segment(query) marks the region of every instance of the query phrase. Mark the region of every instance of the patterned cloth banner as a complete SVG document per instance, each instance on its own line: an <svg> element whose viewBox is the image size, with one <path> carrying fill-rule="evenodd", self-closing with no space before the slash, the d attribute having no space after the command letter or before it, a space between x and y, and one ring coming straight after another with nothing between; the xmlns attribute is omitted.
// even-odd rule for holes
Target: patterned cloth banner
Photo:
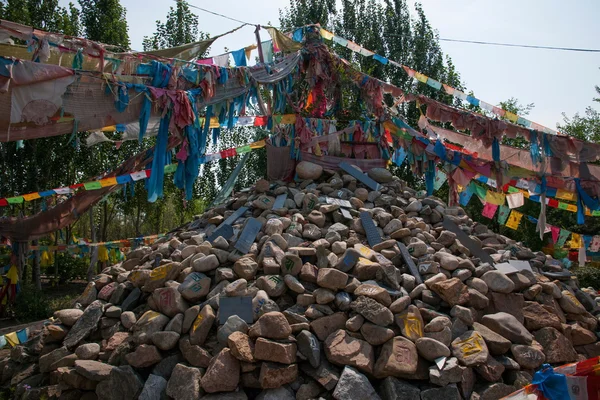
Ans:
<svg viewBox="0 0 600 400"><path fill-rule="evenodd" d="M460 205L464 207L467 206L474 192L473 191L470 184L459 195L459 201Z"/></svg>
<svg viewBox="0 0 600 400"><path fill-rule="evenodd" d="M405 70L408 75L414 79L440 91L444 91L448 94L467 102L472 105L482 107L491 112L501 117L505 117L512 122L544 133L556 135L561 133L531 121L525 118L491 105L452 87L429 77L393 60L390 60L369 50L365 49L353 42L338 36L322 28L320 30L322 38L327 40L331 40L335 43L347 48L356 53L366 56L370 56L384 65L389 64L399 67Z"/></svg>
<svg viewBox="0 0 600 400"><path fill-rule="evenodd" d="M10 204L21 204L26 196L32 200L42 197L46 197L61 194L71 194L77 189L82 188L86 190L97 190L106 187L116 186L120 184L150 178L152 170L148 169L142 171L138 171L128 174L115 177L104 178L104 179L72 185L67 188L52 189L43 192L39 192L7 198L0 198L0 206L7 206ZM216 153L201 156L200 162L204 163L220 159L236 156L248 152L248 148L252 150L265 147L266 143L264 139L238 148L229 149ZM164 167L164 173L175 173L178 164L169 164Z"/></svg>
<svg viewBox="0 0 600 400"><path fill-rule="evenodd" d="M505 226L512 229L517 230L519 226L521 220L523 216L523 214L517 211L513 210L512 210L509 216Z"/></svg>
<svg viewBox="0 0 600 400"><path fill-rule="evenodd" d="M571 233L570 231L563 229L561 229L559 235L557 242L557 244L559 247L563 247L567 239Z"/></svg>
<svg viewBox="0 0 600 400"><path fill-rule="evenodd" d="M524 198L523 193L519 192L517 193L513 193L506 196L506 198L509 208L513 209L516 208L520 207L524 205Z"/></svg>
<svg viewBox="0 0 600 400"><path fill-rule="evenodd" d="M498 205L503 205L505 202L505 198L506 196L502 193L497 192L487 191L485 198L486 203L490 203L500 206Z"/></svg>
<svg viewBox="0 0 600 400"><path fill-rule="evenodd" d="M443 184L447 181L447 176L445 172L441 170L437 170L436 176L434 180L434 190L439 190Z"/></svg>
<svg viewBox="0 0 600 400"><path fill-rule="evenodd" d="M492 219L494 216L499 206L495 204L490 203L486 203L482 211L482 215L488 219Z"/></svg>
<svg viewBox="0 0 600 400"><path fill-rule="evenodd" d="M498 223L504 226L509 216L510 212L511 211L509 207L503 205L499 207L498 219Z"/></svg>

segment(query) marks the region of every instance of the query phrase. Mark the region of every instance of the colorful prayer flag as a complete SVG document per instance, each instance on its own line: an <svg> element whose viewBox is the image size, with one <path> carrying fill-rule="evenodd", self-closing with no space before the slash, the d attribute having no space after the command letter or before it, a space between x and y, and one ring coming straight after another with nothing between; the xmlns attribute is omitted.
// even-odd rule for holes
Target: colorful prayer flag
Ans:
<svg viewBox="0 0 600 400"><path fill-rule="evenodd" d="M102 187L101 183L98 181L94 181L92 182L88 182L83 184L86 190L94 190L101 189Z"/></svg>
<svg viewBox="0 0 600 400"><path fill-rule="evenodd" d="M558 246L563 247L568 237L571 233L572 232L562 229L561 228L557 244Z"/></svg>
<svg viewBox="0 0 600 400"><path fill-rule="evenodd" d="M493 218L495 214L497 209L498 209L498 205L490 203L486 203L483 209L482 214L485 217L491 219Z"/></svg>
<svg viewBox="0 0 600 400"><path fill-rule="evenodd" d="M486 203L491 203L497 205L503 205L505 202L505 197L506 197L503 193L499 192L487 191L485 198Z"/></svg>
<svg viewBox="0 0 600 400"><path fill-rule="evenodd" d="M517 193L513 193L506 196L506 198L509 208L513 209L516 208L520 207L524 205L524 198L523 193L519 192Z"/></svg>
<svg viewBox="0 0 600 400"><path fill-rule="evenodd" d="M523 216L523 214L517 211L513 210L512 210L508 218L507 222L505 226L512 229L517 230L520 223L520 221Z"/></svg>
<svg viewBox="0 0 600 400"><path fill-rule="evenodd" d="M506 225L505 224L511 211L509 207L502 204L499 208L498 219L498 223L502 225Z"/></svg>

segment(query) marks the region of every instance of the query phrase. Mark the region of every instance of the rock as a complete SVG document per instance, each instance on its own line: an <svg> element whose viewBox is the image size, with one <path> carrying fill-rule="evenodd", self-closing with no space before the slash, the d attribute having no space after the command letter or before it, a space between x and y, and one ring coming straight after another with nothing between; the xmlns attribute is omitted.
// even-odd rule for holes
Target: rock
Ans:
<svg viewBox="0 0 600 400"><path fill-rule="evenodd" d="M451 383L461 383L467 373L466 371L471 371L471 368L465 367L458 364L458 359L454 357L450 357L445 362L441 371L436 365L429 367L429 376L431 383L440 386L446 386Z"/></svg>
<svg viewBox="0 0 600 400"><path fill-rule="evenodd" d="M484 274L480 277L487 285L490 290L502 293L510 293L515 289L515 285L511 279L503 273L499 271L489 271Z"/></svg>
<svg viewBox="0 0 600 400"><path fill-rule="evenodd" d="M74 364L75 369L77 373L78 373L87 379L94 381L103 381L108 379L112 371L115 367L107 364L96 361L88 360L76 360Z"/></svg>
<svg viewBox="0 0 600 400"><path fill-rule="evenodd" d="M109 378L99 383L96 388L96 394L99 400L136 400L143 389L143 382L139 375L135 372L131 366L114 367L110 373Z"/></svg>
<svg viewBox="0 0 600 400"><path fill-rule="evenodd" d="M70 327L74 325L77 321L83 314L83 311L79 309L65 309L54 312L54 317L60 320L63 325Z"/></svg>
<svg viewBox="0 0 600 400"><path fill-rule="evenodd" d="M368 176L374 180L379 183L387 183L392 181L393 180L393 176L391 172L386 168L373 168L367 172Z"/></svg>
<svg viewBox="0 0 600 400"><path fill-rule="evenodd" d="M286 384L294 382L298 376L298 368L297 364L283 365L267 362L263 362L261 366L259 378L260 385L263 389L278 388Z"/></svg>
<svg viewBox="0 0 600 400"><path fill-rule="evenodd" d="M187 366L183 364L177 364L174 369L167 385L166 394L174 399L181 400L198 400L203 392L200 386L200 381L202 376L201 371L197 368Z"/></svg>
<svg viewBox="0 0 600 400"><path fill-rule="evenodd" d="M512 342L498 334L490 329L484 325L475 322L473 325L473 329L479 333L483 338L488 348L489 352L493 355L501 355L506 353L511 347Z"/></svg>
<svg viewBox="0 0 600 400"><path fill-rule="evenodd" d="M160 376L150 374L139 397L140 400L161 400L166 399L167 380Z"/></svg>
<svg viewBox="0 0 600 400"><path fill-rule="evenodd" d="M248 333L250 337L256 338L257 337L263 337L276 340L287 339L292 332L291 328L287 320L283 314L279 312L269 312L262 315L255 324L251 326Z"/></svg>
<svg viewBox="0 0 600 400"><path fill-rule="evenodd" d="M81 340L86 338L93 330L97 329L97 325L103 313L102 301L96 300L91 303L85 310L82 315L78 318L73 326L63 341L64 346L68 348L72 348L80 342Z"/></svg>
<svg viewBox="0 0 600 400"><path fill-rule="evenodd" d="M173 349L178 343L180 337L179 333L171 331L164 331L162 332L157 332L153 333L151 337L152 341L157 348L161 350L166 351Z"/></svg>
<svg viewBox="0 0 600 400"><path fill-rule="evenodd" d="M501 383L490 383L478 389L476 393L479 393L479 400L493 400L500 399L511 394L515 391L515 387Z"/></svg>
<svg viewBox="0 0 600 400"><path fill-rule="evenodd" d="M242 257L234 263L233 269L237 276L244 279L249 280L254 278L258 270L258 263L249 257Z"/></svg>
<svg viewBox="0 0 600 400"><path fill-rule="evenodd" d="M286 253L283 258L281 262L281 275L292 274L290 275L296 276L299 274L302 267L302 261L299 256L291 253Z"/></svg>
<svg viewBox="0 0 600 400"><path fill-rule="evenodd" d="M391 339L382 346L380 354L375 364L374 375L378 378L384 378L388 376L393 376L412 375L417 371L418 361L418 356L415 344L409 340L400 336Z"/></svg>
<svg viewBox="0 0 600 400"><path fill-rule="evenodd" d="M302 330L296 337L298 349L301 354L308 360L312 367L316 368L320 365L321 355L321 346L319 340L310 332L306 330Z"/></svg>
<svg viewBox="0 0 600 400"><path fill-rule="evenodd" d="M323 171L322 167L316 164L305 161L301 161L296 167L296 172L299 178L303 180L317 180L321 175Z"/></svg>
<svg viewBox="0 0 600 400"><path fill-rule="evenodd" d="M136 368L143 368L148 367L155 364L159 362L162 358L158 350L155 346L142 344L133 352L126 355L126 359L128 364Z"/></svg>
<svg viewBox="0 0 600 400"><path fill-rule="evenodd" d="M324 343L324 348L327 359L334 364L343 365L350 365L368 373L372 373L374 364L374 352L372 346L365 341L351 337L345 330L340 329L329 336Z"/></svg>
<svg viewBox="0 0 600 400"><path fill-rule="evenodd" d="M543 349L546 358L545 362L553 364L572 362L576 360L577 354L568 339L557 330L551 327L546 327L535 332L535 340L540 343Z"/></svg>
<svg viewBox="0 0 600 400"><path fill-rule="evenodd" d="M152 342L151 335L156 332L163 330L163 329L169 321L169 317L154 311L147 311L142 316L135 324L132 328L134 335L134 340L138 343L150 344Z"/></svg>
<svg viewBox="0 0 600 400"><path fill-rule="evenodd" d="M90 343L84 344L79 346L75 351L76 356L80 360L94 360L97 358L100 351L100 345L96 343Z"/></svg>
<svg viewBox="0 0 600 400"><path fill-rule="evenodd" d="M368 343L374 346L378 346L383 344L389 340L394 337L394 330L387 328L367 322L362 325L360 329L361 333L365 339Z"/></svg>
<svg viewBox="0 0 600 400"><path fill-rule="evenodd" d="M494 382L499 381L506 368L500 363L490 356L488 356L486 362L475 367L475 369L480 376L484 379L490 382Z"/></svg>
<svg viewBox="0 0 600 400"><path fill-rule="evenodd" d="M389 293L383 288L379 286L370 284L361 284L354 292L354 296L365 296L370 297L376 300L388 308L391 304L391 297Z"/></svg>
<svg viewBox="0 0 600 400"><path fill-rule="evenodd" d="M168 287L154 290L152 297L158 308L158 311L170 318L171 318L180 313L184 313L188 306L177 288Z"/></svg>
<svg viewBox="0 0 600 400"><path fill-rule="evenodd" d="M460 400L461 396L457 387L455 384L454 384L439 388L434 388L423 390L421 393L421 400L436 400L440 399L449 400Z"/></svg>
<svg viewBox="0 0 600 400"><path fill-rule="evenodd" d="M352 367L346 366L343 371L333 394L333 398L337 400L353 399L362 400L376 400L380 398L366 376L362 374Z"/></svg>
<svg viewBox="0 0 600 400"><path fill-rule="evenodd" d="M329 335L339 329L344 329L347 319L346 315L342 312L339 313L336 313L316 319L310 323L310 327L316 335L320 341L324 341Z"/></svg>
<svg viewBox="0 0 600 400"><path fill-rule="evenodd" d="M536 369L542 365L545 361L545 356L543 352L539 349L535 347L531 346L521 345L511 345L511 352L514 357L515 361L524 369Z"/></svg>
<svg viewBox="0 0 600 400"><path fill-rule="evenodd" d="M412 385L407 382L400 380L394 377L386 377L382 382L379 388L381 397L383 400L414 399L420 399L420 390L416 387Z"/></svg>
<svg viewBox="0 0 600 400"><path fill-rule="evenodd" d="M476 366L484 363L488 359L489 353L487 346L481 334L475 331L468 331L454 340L451 345L452 355L458 359L464 366Z"/></svg>
<svg viewBox="0 0 600 400"><path fill-rule="evenodd" d="M420 338L415 341L415 344L419 355L429 361L433 361L440 357L449 357L451 353L448 347L442 343L436 340L430 338L424 337L426 338Z"/></svg>
<svg viewBox="0 0 600 400"><path fill-rule="evenodd" d="M195 319L190 330L190 343L193 345L203 345L212 327L216 317L214 311L211 306L207 304L200 311L198 315Z"/></svg>
<svg viewBox="0 0 600 400"><path fill-rule="evenodd" d="M558 301L561 307L566 313L577 314L582 314L586 312L585 308L579 301L571 292L567 290L562 290L562 297L558 299Z"/></svg>
<svg viewBox="0 0 600 400"><path fill-rule="evenodd" d="M400 328L403 336L409 339L414 342L415 341L423 336L423 331L424 327L423 320L418 308L413 305L409 305L407 309L401 313L396 315L396 323Z"/></svg>
<svg viewBox="0 0 600 400"><path fill-rule="evenodd" d="M187 276L181 285L177 289L183 298L188 301L193 303L198 301L206 296L210 290L211 280L210 278L203 274L198 272L193 272Z"/></svg>
<svg viewBox="0 0 600 400"><path fill-rule="evenodd" d="M317 284L322 287L334 290L343 289L346 285L348 280L348 276L347 274L336 269L330 268L323 268L319 269L317 279Z"/></svg>
<svg viewBox="0 0 600 400"><path fill-rule="evenodd" d="M283 364L293 364L296 360L296 354L297 348L295 343L281 343L262 338L258 338L255 343L254 357L258 360L277 362Z"/></svg>
<svg viewBox="0 0 600 400"><path fill-rule="evenodd" d="M452 306L457 305L462 305L467 303L469 299L468 290L467 286L463 284L461 280L457 278L454 278L434 283L430 285L431 290L440 296L444 301Z"/></svg>
<svg viewBox="0 0 600 400"><path fill-rule="evenodd" d="M562 329L562 325L559 317L555 314L550 312L542 305L536 302L525 302L525 305L523 309L524 323L525 328L530 331L535 331L545 327L552 327L556 329Z"/></svg>
<svg viewBox="0 0 600 400"><path fill-rule="evenodd" d="M237 388L240 377L240 362L233 356L228 348L225 348L218 353L211 361L205 373L201 379L201 387L208 393L233 391Z"/></svg>
<svg viewBox="0 0 600 400"><path fill-rule="evenodd" d="M523 344L530 345L533 337L521 323L513 316L506 313L500 312L500 313L485 315L482 319L482 324L507 339L516 344Z"/></svg>
<svg viewBox="0 0 600 400"><path fill-rule="evenodd" d="M352 310L362 315L368 320L380 326L387 326L393 323L394 317L390 310L375 300L365 296L359 296L351 305Z"/></svg>

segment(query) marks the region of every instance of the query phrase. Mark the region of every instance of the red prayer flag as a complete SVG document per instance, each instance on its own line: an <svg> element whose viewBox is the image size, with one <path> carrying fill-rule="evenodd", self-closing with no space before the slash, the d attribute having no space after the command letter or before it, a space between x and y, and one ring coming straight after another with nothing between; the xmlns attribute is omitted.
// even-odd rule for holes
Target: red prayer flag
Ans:
<svg viewBox="0 0 600 400"><path fill-rule="evenodd" d="M548 205L551 207L556 208L558 208L559 203L558 200L554 199L549 199Z"/></svg>
<svg viewBox="0 0 600 400"><path fill-rule="evenodd" d="M254 126L264 126L267 124L268 118L264 116L258 116L260 117L255 117L254 122Z"/></svg>
<svg viewBox="0 0 600 400"><path fill-rule="evenodd" d="M7 201L5 198L0 198L0 206L8 206L8 202Z"/></svg>

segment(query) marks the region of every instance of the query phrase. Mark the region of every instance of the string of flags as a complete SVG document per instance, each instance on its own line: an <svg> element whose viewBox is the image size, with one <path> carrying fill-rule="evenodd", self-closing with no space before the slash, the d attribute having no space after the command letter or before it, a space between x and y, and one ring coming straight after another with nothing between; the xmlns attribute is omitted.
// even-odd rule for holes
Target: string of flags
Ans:
<svg viewBox="0 0 600 400"><path fill-rule="evenodd" d="M1 349L7 346L14 347L20 344L27 342L31 333L41 328L41 326L49 324L54 320L52 318L41 323L16 331L4 335L0 335L0 349Z"/></svg>
<svg viewBox="0 0 600 400"><path fill-rule="evenodd" d="M78 190L98 190L103 188L135 182L140 180L147 179L151 176L152 170L147 168L146 170L138 171L131 173L78 184L48 190L40 192L36 192L5 198L0 198L0 206L6 206L20 204L41 198L58 195L69 195ZM200 164L204 164L216 160L232 157L265 147L266 143L264 139L240 147L223 150L219 152L204 155L200 157ZM177 163L169 164L164 167L164 173L174 173L177 168Z"/></svg>
<svg viewBox="0 0 600 400"><path fill-rule="evenodd" d="M391 60L363 47L352 41L341 37L321 28L320 31L323 39L329 40L350 50L365 57L371 57L384 65L390 64L403 69L408 75L416 81L421 82L439 91L443 91L447 94L492 113L500 117L503 117L512 122L531 129L548 134L559 135L561 133L527 119L514 113L505 110L467 94L451 86L436 80L393 60ZM298 39L297 35L294 35L294 40ZM300 34L300 40L302 39Z"/></svg>

